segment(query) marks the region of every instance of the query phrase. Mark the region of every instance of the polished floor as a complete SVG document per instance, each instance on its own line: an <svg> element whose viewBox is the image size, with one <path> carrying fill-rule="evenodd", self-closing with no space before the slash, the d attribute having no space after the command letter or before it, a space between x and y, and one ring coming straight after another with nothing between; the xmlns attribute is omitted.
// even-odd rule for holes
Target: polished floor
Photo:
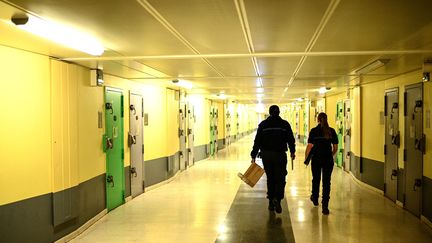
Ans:
<svg viewBox="0 0 432 243"><path fill-rule="evenodd" d="M267 210L267 201L265 197L265 175L254 188L247 187L237 176L237 172L244 172L249 165L253 134L231 144L228 148L221 150L215 158L197 162L194 166L179 174L170 182L145 193L112 211L72 241L74 242L196 242L345 242L432 242L432 230L417 218L377 193L360 185L347 173L336 167L333 173L329 216L322 215L320 206L316 207L309 201L311 181L310 168L303 165L304 147L298 146L297 158L292 171L290 163L286 189L286 197L282 202L283 214L276 214Z"/></svg>

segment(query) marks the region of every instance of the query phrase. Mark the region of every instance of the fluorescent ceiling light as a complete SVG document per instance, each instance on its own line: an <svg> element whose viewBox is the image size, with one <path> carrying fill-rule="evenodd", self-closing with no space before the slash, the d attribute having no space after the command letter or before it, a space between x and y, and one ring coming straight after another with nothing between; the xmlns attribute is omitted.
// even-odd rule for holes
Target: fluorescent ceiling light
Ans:
<svg viewBox="0 0 432 243"><path fill-rule="evenodd" d="M172 80L172 81L176 86L188 89L192 89L193 85L191 82L184 80Z"/></svg>
<svg viewBox="0 0 432 243"><path fill-rule="evenodd" d="M305 100L302 98L298 98L295 100L301 102Z"/></svg>
<svg viewBox="0 0 432 243"><path fill-rule="evenodd" d="M94 38L88 35L73 29L50 22L31 16L26 16L22 17L12 17L12 22L19 28L62 45L87 53L94 56L99 56L103 54L104 48L100 42Z"/></svg>
<svg viewBox="0 0 432 243"><path fill-rule="evenodd" d="M264 113L265 111L265 109L264 104L260 103L259 102L256 106L256 112L260 113Z"/></svg>
<svg viewBox="0 0 432 243"><path fill-rule="evenodd" d="M257 94L257 96L256 94L257 98L261 98L264 97L264 94Z"/></svg>
<svg viewBox="0 0 432 243"><path fill-rule="evenodd" d="M264 93L264 88L258 88L256 89L257 93Z"/></svg>
<svg viewBox="0 0 432 243"><path fill-rule="evenodd" d="M388 63L390 59L379 59L377 60L376 60L355 71L356 74L363 74L368 73L377 69L383 66L387 63Z"/></svg>

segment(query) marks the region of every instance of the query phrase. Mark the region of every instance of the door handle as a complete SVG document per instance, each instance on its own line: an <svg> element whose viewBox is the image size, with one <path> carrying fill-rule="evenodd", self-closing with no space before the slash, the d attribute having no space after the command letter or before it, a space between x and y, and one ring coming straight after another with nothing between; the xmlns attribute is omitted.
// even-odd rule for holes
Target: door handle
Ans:
<svg viewBox="0 0 432 243"><path fill-rule="evenodd" d="M424 155L425 153L425 149L426 145L425 143L426 139L424 133L420 139L417 139L416 137L415 142L415 149L421 151Z"/></svg>
<svg viewBox="0 0 432 243"><path fill-rule="evenodd" d="M105 109L107 110L111 110L111 113L109 114L113 114L113 104L108 102L105 104Z"/></svg>
<svg viewBox="0 0 432 243"><path fill-rule="evenodd" d="M107 179L107 183L111 183L112 185L111 186L112 188L116 186L115 185L114 180L112 175L108 175L106 181Z"/></svg>
<svg viewBox="0 0 432 243"><path fill-rule="evenodd" d="M136 168L135 167L131 167L130 171L131 175L134 175L134 177L138 177L137 176Z"/></svg>
<svg viewBox="0 0 432 243"><path fill-rule="evenodd" d="M421 187L422 183L421 179L415 179L413 189L413 191L416 191L416 187Z"/></svg>
<svg viewBox="0 0 432 243"><path fill-rule="evenodd" d="M393 169L391 175L391 180L395 180L392 178L395 176L397 180L398 171L395 169Z"/></svg>
<svg viewBox="0 0 432 243"><path fill-rule="evenodd" d="M106 148L109 149L113 149L113 139L108 137L106 139Z"/></svg>

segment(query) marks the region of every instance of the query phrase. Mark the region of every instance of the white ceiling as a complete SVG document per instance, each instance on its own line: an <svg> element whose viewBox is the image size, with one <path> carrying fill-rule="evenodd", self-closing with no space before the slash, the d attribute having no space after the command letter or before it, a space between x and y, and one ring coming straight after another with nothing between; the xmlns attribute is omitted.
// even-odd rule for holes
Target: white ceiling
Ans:
<svg viewBox="0 0 432 243"><path fill-rule="evenodd" d="M221 91L242 103L256 102L257 92L262 92L259 87L264 88L263 103L273 103L286 102L300 97L316 98L320 87L332 87L331 93L341 91L350 85L380 80L421 68L424 61L432 57L432 1L426 0L261 0L23 0L0 1L0 18L8 20L14 14L21 11L70 26L91 34L100 39L106 50L102 57L93 57L50 44L44 48L44 41L18 33L10 26L0 23L0 31L9 35L0 37L0 44L16 46L81 64L90 68L103 67L104 73L138 81L156 79L165 82L174 79L190 80L195 86L189 93L202 93L213 95ZM363 78L353 75L354 71L379 58L391 59L385 67L370 74L363 74ZM31 45L25 44L24 38L32 38Z"/></svg>

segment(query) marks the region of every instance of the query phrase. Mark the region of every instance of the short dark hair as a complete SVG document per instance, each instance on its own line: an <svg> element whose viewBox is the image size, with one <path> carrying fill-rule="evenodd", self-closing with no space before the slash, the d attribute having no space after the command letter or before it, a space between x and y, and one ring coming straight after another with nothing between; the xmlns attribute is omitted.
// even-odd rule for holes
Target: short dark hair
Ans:
<svg viewBox="0 0 432 243"><path fill-rule="evenodd" d="M277 105L274 105L270 106L269 110L269 114L273 116L274 115L278 116L280 113L279 107Z"/></svg>

